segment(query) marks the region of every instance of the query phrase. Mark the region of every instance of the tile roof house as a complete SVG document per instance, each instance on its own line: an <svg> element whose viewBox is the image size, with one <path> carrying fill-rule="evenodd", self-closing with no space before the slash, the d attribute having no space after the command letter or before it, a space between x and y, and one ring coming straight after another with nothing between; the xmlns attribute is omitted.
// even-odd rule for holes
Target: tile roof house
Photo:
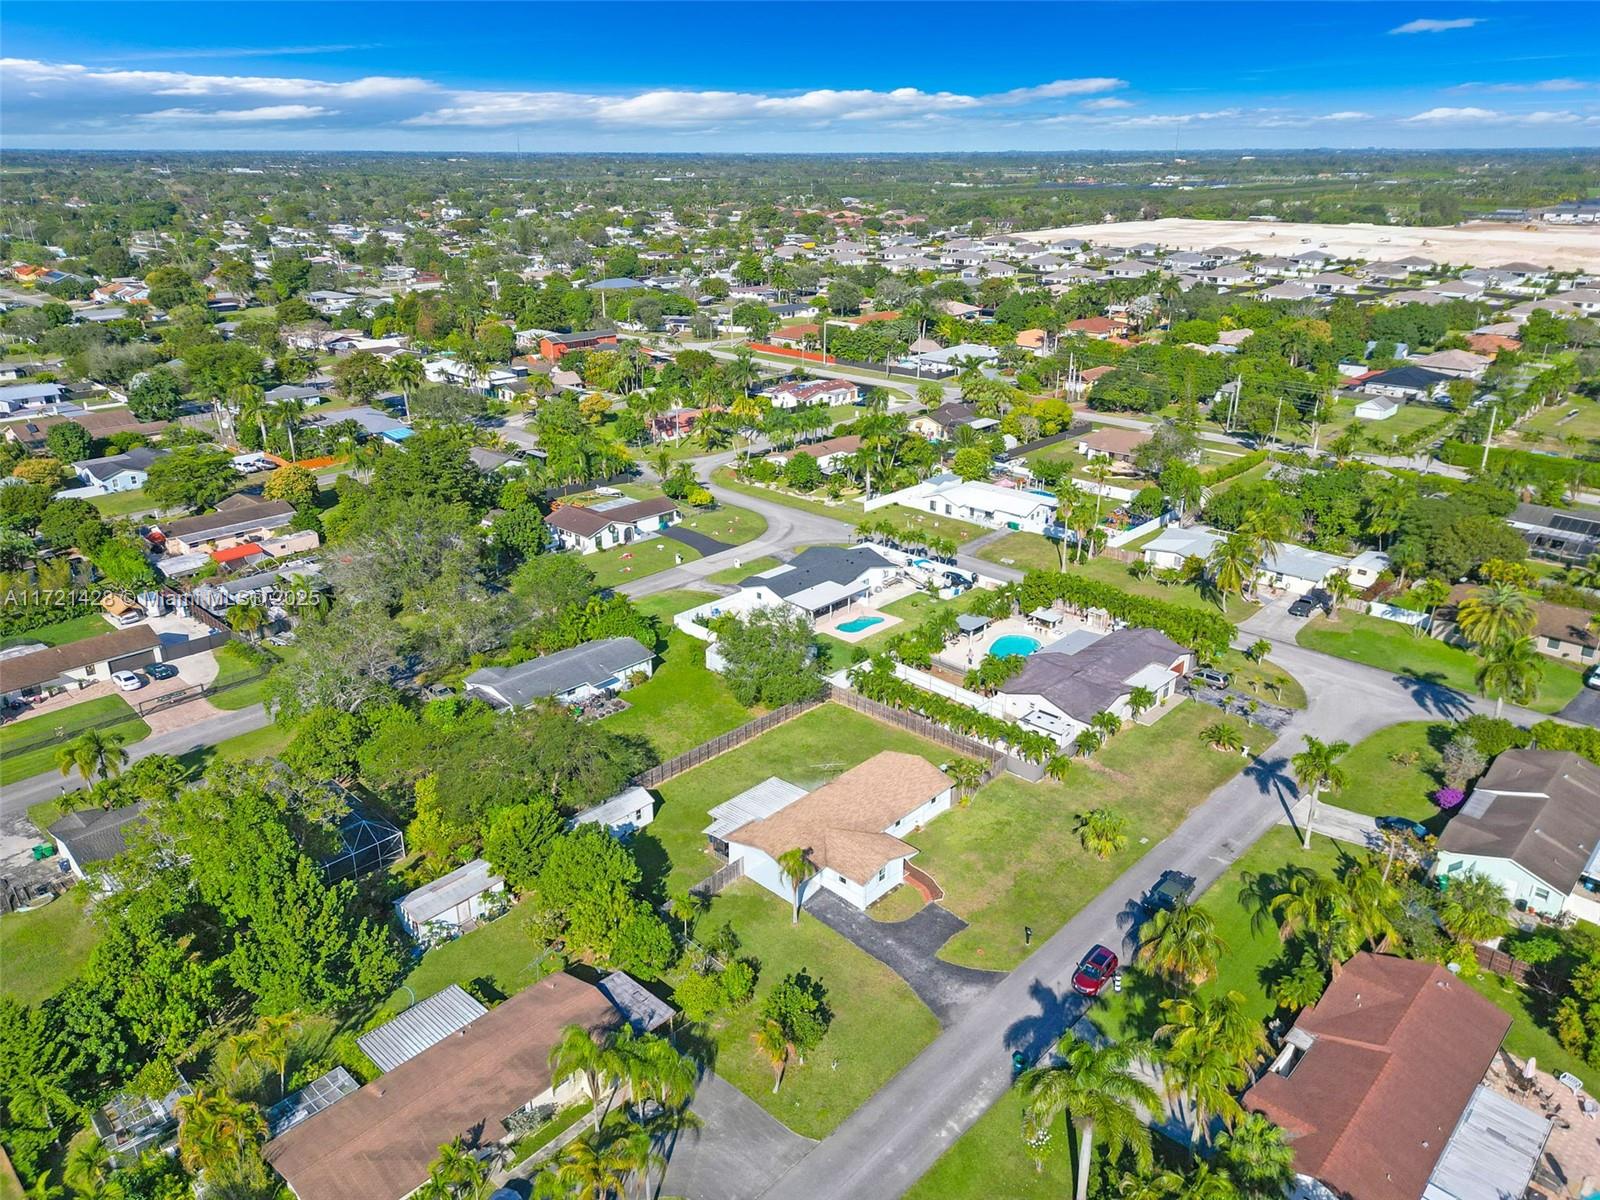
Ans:
<svg viewBox="0 0 1600 1200"><path fill-rule="evenodd" d="M1131 695L1136 686L1150 690L1159 707L1175 694L1179 680L1194 668L1194 654L1155 629L1136 627L1114 631L1090 640L1073 635L1047 646L1028 657L1022 670L1001 685L998 696L1003 713L1026 727L1050 734L1062 745L1070 744L1098 713L1109 710L1125 720L1132 720Z"/></svg>
<svg viewBox="0 0 1600 1200"><path fill-rule="evenodd" d="M744 862L745 876L792 903L796 890L776 861L790 850L804 849L818 871L809 885L821 886L862 910L903 881L905 862L917 851L900 836L907 835L950 807L953 782L925 758L904 752L884 751L821 786L725 833L729 862Z"/></svg>
<svg viewBox="0 0 1600 1200"><path fill-rule="evenodd" d="M564 704L585 700L601 693L625 690L634 675L651 675L655 654L633 637L625 636L593 641L509 667L482 667L465 678L466 695L483 700L497 708L520 709L540 699L551 699Z"/></svg>
<svg viewBox="0 0 1600 1200"><path fill-rule="evenodd" d="M564 505L552 511L545 521L559 548L589 554L612 547L652 538L681 519L677 504L669 497L662 496L643 500L614 500L588 506Z"/></svg>
<svg viewBox="0 0 1600 1200"><path fill-rule="evenodd" d="M792 409L819 404L830 405L852 405L858 402L860 393L857 384L847 380L831 379L820 379L780 385L768 392L773 408Z"/></svg>
<svg viewBox="0 0 1600 1200"><path fill-rule="evenodd" d="M1434 874L1444 881L1471 871L1495 879L1515 906L1553 917L1569 912L1589 921L1600 920L1600 767L1572 752L1519 749L1500 753L1440 836Z"/></svg>
<svg viewBox="0 0 1600 1200"><path fill-rule="evenodd" d="M116 671L130 669L156 661L160 644L158 634L147 624L139 624L58 646L8 652L0 656L0 694L9 698L62 688L77 687L108 679Z"/></svg>
<svg viewBox="0 0 1600 1200"><path fill-rule="evenodd" d="M299 1200L400 1200L422 1186L440 1146L459 1137L469 1151L488 1148L508 1138L507 1117L533 1104L566 1102L581 1094L581 1076L555 1086L548 1056L567 1025L576 1024L595 1030L616 1028L622 1016L599 989L560 972L535 983L373 1081L269 1141L264 1155Z"/></svg>
<svg viewBox="0 0 1600 1200"><path fill-rule="evenodd" d="M1245 1109L1262 1113L1284 1129L1298 1175L1352 1200L1416 1200L1431 1192L1430 1183L1447 1154L1512 1018L1439 965L1361 952L1349 961L1314 1006L1300 1013L1277 1060L1243 1096Z"/></svg>
<svg viewBox="0 0 1600 1200"><path fill-rule="evenodd" d="M834 474L846 465L844 460L856 454L861 448L861 438L856 435L847 435L815 442L799 443L787 451L768 455L769 459L774 465L783 466L795 455L805 455L815 459L824 474Z"/></svg>

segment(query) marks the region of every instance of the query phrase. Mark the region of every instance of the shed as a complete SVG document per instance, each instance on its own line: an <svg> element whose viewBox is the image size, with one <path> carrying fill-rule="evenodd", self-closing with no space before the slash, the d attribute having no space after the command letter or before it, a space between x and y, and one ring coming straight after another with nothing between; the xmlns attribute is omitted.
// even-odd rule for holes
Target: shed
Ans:
<svg viewBox="0 0 1600 1200"><path fill-rule="evenodd" d="M651 793L644 788L636 785L601 803L579 813L572 820L571 825L590 824L604 825L614 834L625 837L653 821L655 801Z"/></svg>
<svg viewBox="0 0 1600 1200"><path fill-rule="evenodd" d="M504 879L492 873L487 861L479 857L416 889L395 901L395 909L408 933L419 941L436 931L450 936L471 927L486 910L486 899L491 893L504 893Z"/></svg>

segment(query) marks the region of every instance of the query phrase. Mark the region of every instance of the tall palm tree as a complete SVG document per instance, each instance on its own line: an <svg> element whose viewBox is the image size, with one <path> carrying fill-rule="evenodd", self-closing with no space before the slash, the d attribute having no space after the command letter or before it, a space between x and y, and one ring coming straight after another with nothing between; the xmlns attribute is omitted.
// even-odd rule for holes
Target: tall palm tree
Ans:
<svg viewBox="0 0 1600 1200"><path fill-rule="evenodd" d="M1399 910L1401 899L1399 889L1389 881L1386 869L1374 858L1369 857L1345 872L1339 882L1344 895L1344 913L1350 924L1352 934L1368 945L1375 946L1385 937L1395 933L1394 919Z"/></svg>
<svg viewBox="0 0 1600 1200"><path fill-rule="evenodd" d="M55 761L63 777L76 770L86 783L92 783L96 777L108 779L116 775L129 761L129 754L123 747L123 735L90 729L85 731L56 751Z"/></svg>
<svg viewBox="0 0 1600 1200"><path fill-rule="evenodd" d="M1180 900L1173 907L1159 911L1151 918L1142 935L1138 956L1149 968L1176 984L1200 984L1214 973L1227 945L1216 930L1214 919L1208 911Z"/></svg>
<svg viewBox="0 0 1600 1200"><path fill-rule="evenodd" d="M1348 777L1337 761L1350 749L1349 743L1341 741L1326 743L1317 738L1307 736L1304 750L1292 757L1291 768L1298 785L1309 793L1309 806L1304 829L1302 848L1309 851L1318 802L1323 791L1339 791L1344 785Z"/></svg>
<svg viewBox="0 0 1600 1200"><path fill-rule="evenodd" d="M1140 1051L1132 1041L1099 1046L1075 1039L1061 1055L1060 1065L1040 1066L1022 1074L1018 1082L1028 1116L1036 1129L1044 1129L1065 1112L1077 1133L1079 1146L1075 1178L1076 1200L1086 1200L1095 1133L1099 1132L1105 1140L1108 1158L1114 1161L1131 1148L1141 1169L1149 1171L1152 1161L1151 1136L1141 1111L1152 1113L1160 1103L1155 1090L1130 1070Z"/></svg>
<svg viewBox="0 0 1600 1200"><path fill-rule="evenodd" d="M1278 918L1281 936L1286 937L1303 931L1311 938L1322 961L1331 967L1336 967L1350 949L1350 922L1346 909L1347 897L1340 883L1331 877L1312 870L1298 870L1291 873L1282 888L1268 900L1265 911Z"/></svg>
<svg viewBox="0 0 1600 1200"><path fill-rule="evenodd" d="M781 854L776 861L784 880L793 890L793 912L792 923L796 925L803 900L803 890L805 883L817 873L818 867L811 861L809 848L795 848Z"/></svg>
<svg viewBox="0 0 1600 1200"><path fill-rule="evenodd" d="M1249 1113L1232 1129L1218 1136L1216 1147L1219 1159L1244 1200L1277 1200L1288 1193L1294 1178L1294 1148L1285 1140L1283 1130L1260 1113Z"/></svg>
<svg viewBox="0 0 1600 1200"><path fill-rule="evenodd" d="M1491 648L1526 637L1531 633L1535 622L1535 613L1529 596L1520 588L1510 583L1498 583L1471 593L1457 607L1456 621L1464 635L1479 646Z"/></svg>
<svg viewBox="0 0 1600 1200"><path fill-rule="evenodd" d="M1191 995L1161 1001L1161 1008L1166 1019L1156 1032L1155 1039L1167 1045L1166 1062L1172 1062L1194 1057L1203 1052L1219 1051L1236 1066L1247 1068L1259 1061L1270 1048L1264 1028L1249 1010L1249 1003L1243 992L1229 990L1221 994Z"/></svg>
<svg viewBox="0 0 1600 1200"><path fill-rule="evenodd" d="M425 377L424 367L420 358L409 354L398 354L389 361L386 372L390 384L402 393L405 420L409 423L411 418L409 405L412 391L420 385Z"/></svg>
<svg viewBox="0 0 1600 1200"><path fill-rule="evenodd" d="M84 1139L74 1139L69 1148L63 1168L63 1180L79 1192L87 1192L106 1182L112 1169L110 1150L103 1141L97 1138Z"/></svg>
<svg viewBox="0 0 1600 1200"><path fill-rule="evenodd" d="M1523 637L1517 640L1491 645L1486 650L1476 675L1476 683L1480 692L1487 697L1491 696L1496 700L1495 714L1497 719L1501 714L1505 700L1510 699L1515 703L1525 705L1537 698L1545 664L1531 637Z"/></svg>
<svg viewBox="0 0 1600 1200"><path fill-rule="evenodd" d="M1225 612L1227 598L1230 593L1241 595L1254 576L1258 559L1254 543L1247 533L1236 529L1214 545L1206 561L1206 565Z"/></svg>
<svg viewBox="0 0 1600 1200"><path fill-rule="evenodd" d="M768 1018L752 1033L752 1038L758 1050L771 1064L775 1076L773 1092L775 1095L781 1085L790 1050L789 1042L781 1025L776 1020Z"/></svg>
<svg viewBox="0 0 1600 1200"><path fill-rule="evenodd" d="M616 1062L610 1046L594 1037L591 1031L579 1024L570 1024L563 1029L560 1037L548 1054L553 1084L558 1084L574 1076L581 1076L593 1104L594 1127L599 1128L603 1081L615 1074Z"/></svg>
<svg viewBox="0 0 1600 1200"><path fill-rule="evenodd" d="M268 441L267 420L271 407L266 401L263 391L258 385L248 383L238 385L229 392L233 402L237 423L257 425L261 440L261 449L266 450Z"/></svg>
<svg viewBox="0 0 1600 1200"><path fill-rule="evenodd" d="M296 398L290 398L279 402L275 407L274 424L284 432L289 444L291 461L298 461L296 435L304 416L306 409L305 401Z"/></svg>
<svg viewBox="0 0 1600 1200"><path fill-rule="evenodd" d="M297 1012L277 1015L265 1015L258 1020L255 1032L259 1040L259 1057L263 1064L275 1070L278 1076L280 1097L286 1094L286 1071L295 1045L295 1041L302 1028L302 1020Z"/></svg>

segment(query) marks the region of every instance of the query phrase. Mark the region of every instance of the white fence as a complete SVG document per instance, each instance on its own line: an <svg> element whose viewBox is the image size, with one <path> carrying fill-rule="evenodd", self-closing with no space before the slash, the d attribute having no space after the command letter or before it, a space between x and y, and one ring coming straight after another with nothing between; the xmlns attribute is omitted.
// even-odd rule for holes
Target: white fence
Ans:
<svg viewBox="0 0 1600 1200"><path fill-rule="evenodd" d="M1369 601L1364 608L1368 615L1426 630L1430 624L1430 617L1428 613L1399 607L1378 601Z"/></svg>

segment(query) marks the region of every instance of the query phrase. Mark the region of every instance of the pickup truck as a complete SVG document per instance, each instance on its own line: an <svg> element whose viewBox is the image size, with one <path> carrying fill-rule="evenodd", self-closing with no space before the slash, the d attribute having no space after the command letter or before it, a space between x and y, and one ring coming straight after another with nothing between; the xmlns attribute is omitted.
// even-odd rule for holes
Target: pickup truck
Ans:
<svg viewBox="0 0 1600 1200"><path fill-rule="evenodd" d="M1140 903L1147 913L1173 909L1180 903L1186 903L1196 887L1196 880L1192 877L1177 871L1166 871Z"/></svg>

